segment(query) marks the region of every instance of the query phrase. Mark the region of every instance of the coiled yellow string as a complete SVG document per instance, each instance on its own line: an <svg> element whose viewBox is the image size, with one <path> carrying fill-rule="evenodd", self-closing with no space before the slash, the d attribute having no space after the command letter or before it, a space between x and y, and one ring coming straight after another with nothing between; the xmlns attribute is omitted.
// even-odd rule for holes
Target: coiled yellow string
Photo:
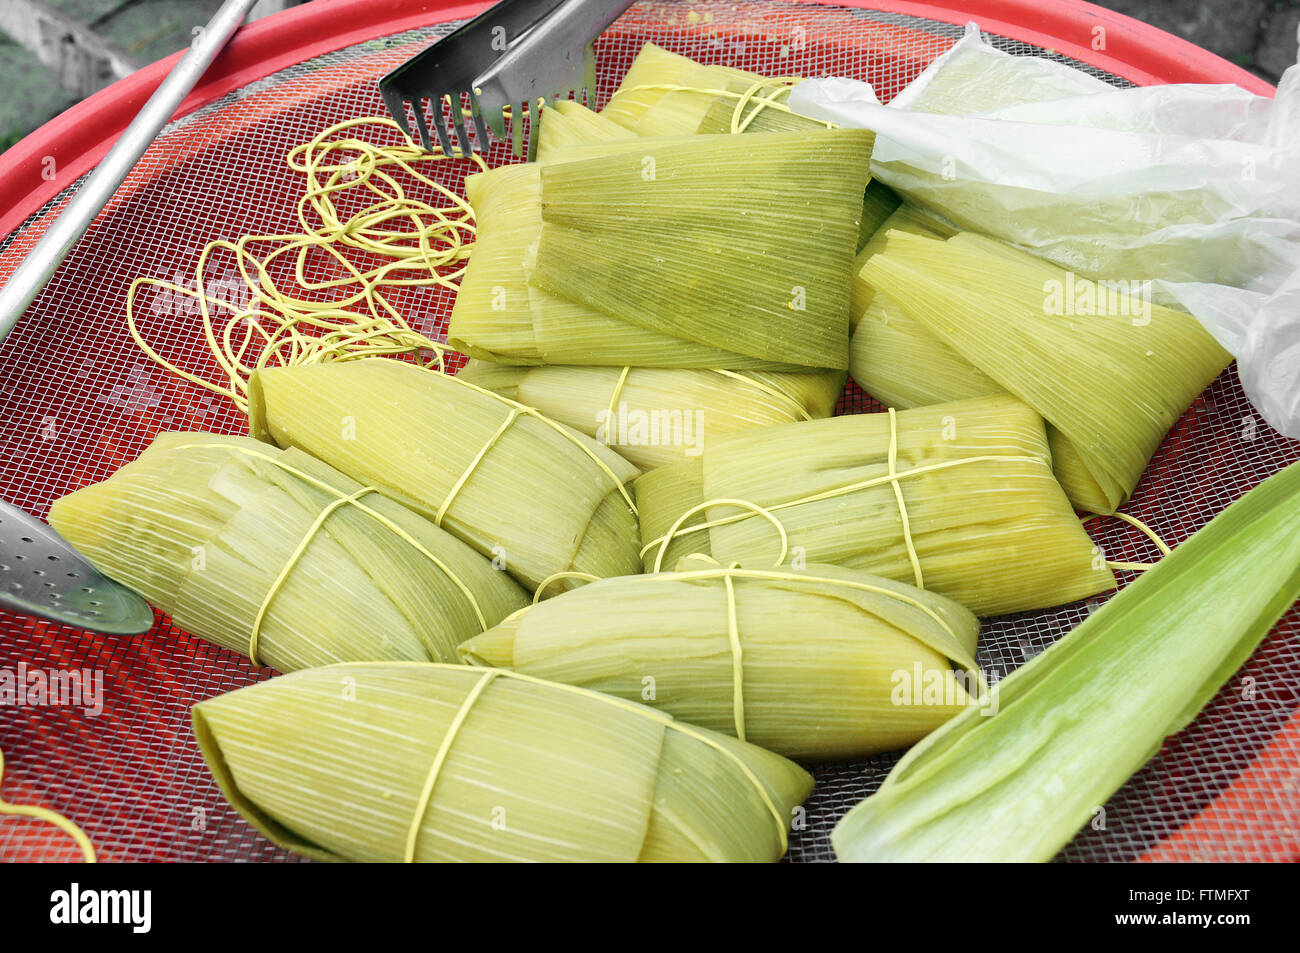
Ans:
<svg viewBox="0 0 1300 953"><path fill-rule="evenodd" d="M428 365L444 370L445 345L412 328L389 299L386 290L416 286L457 287L475 232L473 211L465 199L427 174L431 164L457 157L422 150L388 117L365 117L334 124L288 154L287 165L306 179L296 210L301 232L211 241L198 257L191 288L152 277L138 277L127 292L127 327L138 346L156 362L182 378L228 398L246 411L249 375L263 366L308 364L375 356L429 353ZM198 311L205 340L225 379L212 381L165 358L147 343L137 323L140 290L147 286L155 290L154 310L165 313L181 300ZM225 274L215 279L210 272L215 257L228 261ZM478 154L467 157L482 170L487 165ZM313 278L310 273L330 271L335 277Z"/></svg>
<svg viewBox="0 0 1300 953"><path fill-rule="evenodd" d="M74 823L62 815L52 810L34 805L14 805L0 798L0 815L22 816L34 818L50 823L65 832L74 840L81 852L86 863L96 863L96 858L94 847L88 836ZM4 768L4 753L0 749L0 782L3 782Z"/></svg>

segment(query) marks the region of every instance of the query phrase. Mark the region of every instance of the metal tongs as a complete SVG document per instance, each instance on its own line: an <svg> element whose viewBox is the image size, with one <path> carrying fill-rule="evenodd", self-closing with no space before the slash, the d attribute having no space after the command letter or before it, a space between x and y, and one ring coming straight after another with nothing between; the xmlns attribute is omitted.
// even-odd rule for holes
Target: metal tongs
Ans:
<svg viewBox="0 0 1300 953"><path fill-rule="evenodd" d="M443 155L450 155L487 150L489 127L499 140L506 140L505 109L510 107L513 151L520 156L524 144L523 119L526 110L530 117L527 145L528 159L535 157L538 108L548 99L586 98L593 105L596 93L594 41L634 0L503 0L387 74L380 82L380 91L390 112L407 135L411 135L406 105L410 101L422 146L433 152L428 125L430 117ZM470 117L476 134L472 139L466 135L465 115ZM426 116L424 100L431 102L431 117ZM469 110L465 109L462 97L469 97Z"/></svg>

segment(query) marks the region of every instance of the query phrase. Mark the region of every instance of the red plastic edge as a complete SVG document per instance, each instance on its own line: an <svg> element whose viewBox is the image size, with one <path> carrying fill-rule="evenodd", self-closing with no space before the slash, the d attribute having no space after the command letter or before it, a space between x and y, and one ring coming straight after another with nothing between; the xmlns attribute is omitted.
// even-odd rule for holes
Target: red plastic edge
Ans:
<svg viewBox="0 0 1300 953"><path fill-rule="evenodd" d="M832 5L897 13L957 24L975 21L986 31L1015 38L1057 52L1142 85L1173 83L1233 83L1257 95L1272 96L1276 89L1266 81L1208 51L1147 24L1081 0L937 0L927 3L898 0L837 0ZM180 118L247 84L306 59L384 35L476 15L491 5L490 0L418 2L414 0L316 0L244 26L174 115ZM181 51L136 72L57 116L0 155L0 237L6 237L69 184L93 168L181 56ZM1250 798L1261 781L1275 778L1285 741L1300 730L1299 713L1236 783L1178 832L1142 857L1149 861L1197 859L1188 842ZM1268 833L1288 841L1293 853L1300 855L1300 842L1291 828L1268 822ZM52 157L57 173L49 180L42 174ZM828 5L825 0L790 0L797 3ZM1099 43L1098 26L1104 29L1104 45Z"/></svg>
<svg viewBox="0 0 1300 953"><path fill-rule="evenodd" d="M988 31L1023 39L1141 84L1184 82L1231 82L1259 95L1273 95L1273 86L1210 52L1148 25L1081 0L1047 3L1036 0L936 0L924 3L901 0L839 0L834 5L906 14L957 24L975 20ZM383 35L476 15L491 4L485 0L315 0L243 27L175 114L184 116L255 80L312 57ZM179 52L138 71L66 111L0 155L0 236L7 236L74 180L93 168L181 56ZM1096 27L1105 28L1105 49L1093 50ZM825 0L793 0L797 2L825 5ZM54 175L45 177L52 159Z"/></svg>
<svg viewBox="0 0 1300 953"><path fill-rule="evenodd" d="M254 81L305 60L377 37L442 22L473 17L491 5L490 0L432 0L316 0L243 26L172 117L187 115ZM0 155L0 235L5 238L40 208L96 165L184 53L180 51L135 72L63 112ZM55 174L49 179L43 174L53 159Z"/></svg>

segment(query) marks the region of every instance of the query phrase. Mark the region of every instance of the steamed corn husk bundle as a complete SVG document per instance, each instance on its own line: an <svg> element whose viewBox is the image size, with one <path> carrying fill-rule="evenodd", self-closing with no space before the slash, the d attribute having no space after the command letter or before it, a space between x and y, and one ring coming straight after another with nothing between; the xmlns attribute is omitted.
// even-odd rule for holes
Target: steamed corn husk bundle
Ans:
<svg viewBox="0 0 1300 953"><path fill-rule="evenodd" d="M602 580L525 610L460 646L465 660L576 685L652 705L690 723L732 735L789 757L807 760L847 759L910 745L975 700L980 691L974 654L980 624L968 610L943 596L853 570L810 564L799 571L745 570L683 560L676 572Z"/></svg>
<svg viewBox="0 0 1300 953"><path fill-rule="evenodd" d="M603 116L574 101L559 99L549 104L541 116L536 157L538 162L546 162L554 158L557 151L567 146L619 140L633 140L637 135Z"/></svg>
<svg viewBox="0 0 1300 953"><path fill-rule="evenodd" d="M643 366L755 368L780 366L635 325L549 293L528 282L542 225L540 163L523 163L477 173L466 178L466 195L475 210L478 231L474 250L459 288L447 331L450 346L481 360L514 365L558 364L577 365L599 364ZM589 147L562 146L553 151L562 155L589 154Z"/></svg>
<svg viewBox="0 0 1300 953"><path fill-rule="evenodd" d="M249 421L252 434L283 447L296 446L417 511L493 560L526 585L533 588L557 572L575 572L604 577L638 570L636 515L626 483L638 470L611 450L527 408L459 379L389 359L378 358L330 364L267 368L257 371L250 381Z"/></svg>
<svg viewBox="0 0 1300 953"><path fill-rule="evenodd" d="M523 590L470 547L414 513L374 492L360 493L362 485L296 449L278 450L248 438L196 433L164 433L141 456L106 480L54 501L49 522L101 571L136 590L189 632L284 671L350 660L455 660L458 642L491 626L526 603Z"/></svg>
<svg viewBox="0 0 1300 953"><path fill-rule="evenodd" d="M605 444L642 469L676 463L700 454L711 437L744 429L830 416L846 380L843 372L783 373L694 369L547 366L528 369L518 382L518 400Z"/></svg>
<svg viewBox="0 0 1300 953"><path fill-rule="evenodd" d="M740 137L728 135L643 140L637 150L622 149L605 156L547 164L541 168L543 222L531 282L547 292L640 327L769 362L816 368L845 369L847 360L850 276L870 155L870 136L854 130Z"/></svg>
<svg viewBox="0 0 1300 953"><path fill-rule="evenodd" d="M691 513L704 502L703 487L703 462L701 457L694 457L684 462L653 468L634 480L633 486L638 505L641 536L645 544L642 549L642 564L645 572L654 572L656 567L668 567L691 555L711 556L708 532L691 530L708 521L703 511ZM651 545L653 541L665 539L678 523L679 517L691 512L680 524L678 534L669 539L667 546Z"/></svg>
<svg viewBox="0 0 1300 953"><path fill-rule="evenodd" d="M634 130L637 135L645 137L666 136L685 136L697 134L712 106L719 101L729 101L734 105L745 91L763 87L764 77L752 72L725 66L708 66L700 65L682 75L675 84L645 110L637 121Z"/></svg>
<svg viewBox="0 0 1300 953"><path fill-rule="evenodd" d="M1030 408L1007 393L890 414L862 414L741 432L720 438L702 455L698 488L690 487L690 472L682 469L657 496L676 501L694 495L700 502L673 514L652 511L654 494L640 496L644 556L652 556L651 570L669 565L659 555L664 539L687 540L668 552L677 555L694 546L724 564L771 565L788 558L836 564L911 583L953 598L983 616L1057 606L1112 588L1115 580L1101 552L1088 538L1054 476L1043 421ZM701 511L707 519L672 535L658 530Z"/></svg>
<svg viewBox="0 0 1300 953"><path fill-rule="evenodd" d="M668 51L648 41L638 53L606 106L600 111L600 115L617 123L629 131L634 131L645 112L666 94L671 86L680 85L683 78L701 66L688 57Z"/></svg>
<svg viewBox="0 0 1300 953"><path fill-rule="evenodd" d="M795 807L809 794L813 780L792 761L729 737L675 721L661 712L592 692L508 673L456 665L377 663L333 666L295 673L203 702L193 708L194 734L225 797L257 829L283 847L316 859L366 861L772 861L781 857Z"/></svg>
<svg viewBox="0 0 1300 953"><path fill-rule="evenodd" d="M519 381L533 368L527 366L505 365L472 358L455 375L478 386L511 400L518 400Z"/></svg>
<svg viewBox="0 0 1300 953"><path fill-rule="evenodd" d="M883 250L865 260L861 277L968 363L1037 410L1053 428L1052 447L1060 482L1075 505L1100 513L1113 513L1128 497L1164 435L1200 392L1222 371L1231 358L1192 316L1156 305L1122 282L1122 289L1086 280L989 238L962 232L944 241L915 234L887 232Z"/></svg>
<svg viewBox="0 0 1300 953"><path fill-rule="evenodd" d="M992 717L963 711L903 757L878 792L851 810L831 835L837 853L844 861L1045 861L1051 859L1127 779L1160 750L1165 738L1185 728L1241 665L1300 594L1300 464L1294 464L1245 495L1042 654L999 682L991 694Z"/></svg>

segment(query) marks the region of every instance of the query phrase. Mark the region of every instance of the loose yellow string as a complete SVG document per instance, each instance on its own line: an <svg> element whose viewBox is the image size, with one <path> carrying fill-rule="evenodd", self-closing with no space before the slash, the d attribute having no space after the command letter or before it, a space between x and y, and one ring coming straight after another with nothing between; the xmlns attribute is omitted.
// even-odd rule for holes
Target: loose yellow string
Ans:
<svg viewBox="0 0 1300 953"><path fill-rule="evenodd" d="M829 499L897 481L909 477L943 470L964 464L996 461L1046 464L1041 457L1013 455L978 455L926 465L892 473L784 502L762 506L744 500L724 499L710 500L693 507L673 524L668 533L644 544L639 554L643 557L655 547L661 547L654 571L658 572L668 545L675 537L734 523L751 518L748 513L713 519L687 527L681 525L689 516L716 505L742 506L777 523L784 541L788 537L784 527L771 513L774 511Z"/></svg>
<svg viewBox="0 0 1300 953"><path fill-rule="evenodd" d="M776 823L782 854L788 847L788 821L776 805L766 787L746 762L737 754L715 739L688 725L679 722L666 713L613 696L565 683L549 681L509 669L490 669L494 677L512 678L553 689L583 695L601 702L659 722L666 728L675 730L714 749L734 762L754 788ZM335 667L343 666L351 668L399 665L420 665L459 671L475 670L467 666L448 663L426 663L406 660L393 662L370 662L336 663ZM426 779L426 785L432 795L432 786Z"/></svg>
<svg viewBox="0 0 1300 953"><path fill-rule="evenodd" d="M249 376L263 366L308 364L365 357L432 352L431 364L443 369L446 346L413 329L384 294L384 289L419 286L457 287L476 230L468 201L421 171L428 163L463 157L422 150L388 117L364 117L332 125L285 157L289 168L305 175L305 188L296 205L301 232L211 241L200 254L190 289L158 278L140 277L131 284L126 301L127 325L134 340L151 359L182 378L228 398L246 411ZM225 378L218 383L180 367L157 352L143 337L136 318L138 292L147 286L196 304L206 342ZM210 262L217 253L232 258L235 271L225 279L238 286L226 294L217 293L209 273ZM345 219L336 199L347 191L372 201ZM314 254L338 271L338 277L313 280L306 275ZM272 263L289 265L296 288L281 287L271 270ZM400 135L400 144L377 144L354 130L361 126L381 131L384 139ZM399 172L432 197L426 200L408 194ZM478 154L467 157L483 170L487 166ZM230 300L242 288L241 301Z"/></svg>
<svg viewBox="0 0 1300 953"><path fill-rule="evenodd" d="M96 858L94 847L88 836L73 821L50 809L33 805L18 805L10 803L0 798L0 815L22 816L29 817L44 821L57 827L71 837L81 851L85 863L96 863ZM0 783L4 774L4 754L0 749Z"/></svg>
<svg viewBox="0 0 1300 953"><path fill-rule="evenodd" d="M1135 527L1145 534L1156 546L1163 556L1168 556L1172 550L1157 533L1136 517L1120 512L1116 512L1112 514L1090 514L1081 519L1081 523L1085 524L1104 515L1111 515ZM1106 565L1112 569L1135 571L1144 571L1155 567L1158 563L1150 562L1130 562L1106 560Z"/></svg>
<svg viewBox="0 0 1300 953"><path fill-rule="evenodd" d="M360 489L353 494L341 497L328 504L318 515L294 549L270 587L260 605L250 632L248 656L255 666L262 666L258 652L261 626L272 602L282 586L320 529L331 514L344 505L357 502L361 496L377 491L375 487L369 486Z"/></svg>
<svg viewBox="0 0 1300 953"><path fill-rule="evenodd" d="M195 448L231 450L260 459L335 497L337 502L347 502L356 507L396 534L433 563L464 595L473 609L481 630L486 631L489 627L478 601L471 588L453 572L449 566L393 521L383 514L323 481L266 454L260 453L250 448L234 444L210 442L179 445L176 449L191 449Z"/></svg>
<svg viewBox="0 0 1300 953"><path fill-rule="evenodd" d="M414 862L416 844L423 820L428 810L437 781L452 745L473 706L488 685L505 671L500 669L487 669L476 682L463 701L442 739L419 796L415 812L408 830L404 854L404 863Z"/></svg>
<svg viewBox="0 0 1300 953"><path fill-rule="evenodd" d="M512 408L506 418L498 428L479 450L449 491L435 514L434 523L440 527L447 511L455 498L477 467L520 414L519 408Z"/></svg>

